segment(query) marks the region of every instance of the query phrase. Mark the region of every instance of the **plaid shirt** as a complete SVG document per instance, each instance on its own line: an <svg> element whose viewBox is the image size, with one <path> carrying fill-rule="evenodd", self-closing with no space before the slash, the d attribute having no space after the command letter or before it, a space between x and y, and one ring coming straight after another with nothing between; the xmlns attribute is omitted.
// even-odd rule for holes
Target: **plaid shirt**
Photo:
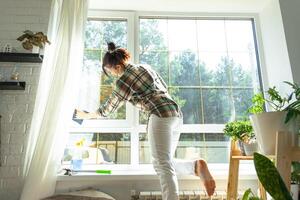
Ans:
<svg viewBox="0 0 300 200"><path fill-rule="evenodd" d="M106 103L97 110L101 116L106 116L111 113L118 109L126 101L128 101L138 108L151 114L155 114L159 117L168 117L181 116L181 111L180 113L179 107L176 103L170 96L167 90L167 86L161 77L148 65L134 65L128 64L122 76L116 81L115 88Z"/></svg>

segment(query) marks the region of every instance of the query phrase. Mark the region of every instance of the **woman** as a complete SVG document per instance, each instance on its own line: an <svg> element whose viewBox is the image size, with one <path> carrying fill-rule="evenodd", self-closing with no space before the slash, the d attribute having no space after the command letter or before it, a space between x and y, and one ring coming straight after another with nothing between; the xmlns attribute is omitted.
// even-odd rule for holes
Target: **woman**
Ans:
<svg viewBox="0 0 300 200"><path fill-rule="evenodd" d="M142 110L149 112L149 119L147 129L154 168L159 177L162 192L163 200L175 200L179 199L177 178L176 173L191 174L199 176L203 182L209 196L213 195L215 188L215 182L208 169L206 162L201 159L194 161L176 161L173 157L179 138L180 133L176 131L182 122L182 115L178 106L168 93L166 84L158 74L147 65L136 65L129 63L130 54L125 48L116 48L115 43L108 43L108 50L104 56L102 68L106 75L109 73L118 78L115 84L115 88L107 102L103 105L94 113L88 113L77 110L76 118L89 119L105 116L104 117L118 109L127 100Z"/></svg>

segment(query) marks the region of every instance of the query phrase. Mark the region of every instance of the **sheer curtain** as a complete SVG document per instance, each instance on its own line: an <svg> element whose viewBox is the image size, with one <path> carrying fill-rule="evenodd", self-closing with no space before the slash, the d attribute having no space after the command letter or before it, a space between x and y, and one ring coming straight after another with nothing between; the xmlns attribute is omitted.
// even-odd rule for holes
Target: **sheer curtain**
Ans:
<svg viewBox="0 0 300 200"><path fill-rule="evenodd" d="M53 0L51 8L50 19L48 30L48 36L52 44L46 47L44 61L42 65L34 112L26 150L23 172L24 181L24 185L21 197L22 200L36 200L53 194L55 190L57 173L68 136L68 127L76 102L73 100L76 99L80 79L79 74L83 59L83 49L84 25L86 20L88 5L88 0Z"/></svg>

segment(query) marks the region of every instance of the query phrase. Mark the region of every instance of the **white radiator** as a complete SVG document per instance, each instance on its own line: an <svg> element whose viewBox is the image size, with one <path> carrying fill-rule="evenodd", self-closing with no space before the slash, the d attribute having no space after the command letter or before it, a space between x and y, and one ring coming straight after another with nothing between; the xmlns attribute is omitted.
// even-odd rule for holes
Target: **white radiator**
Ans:
<svg viewBox="0 0 300 200"><path fill-rule="evenodd" d="M204 193L206 192L200 191L180 191L180 200L226 200L226 192L224 191L216 191L214 195L210 197L206 196L208 195ZM160 191L143 191L139 193L139 197L138 200L162 200Z"/></svg>

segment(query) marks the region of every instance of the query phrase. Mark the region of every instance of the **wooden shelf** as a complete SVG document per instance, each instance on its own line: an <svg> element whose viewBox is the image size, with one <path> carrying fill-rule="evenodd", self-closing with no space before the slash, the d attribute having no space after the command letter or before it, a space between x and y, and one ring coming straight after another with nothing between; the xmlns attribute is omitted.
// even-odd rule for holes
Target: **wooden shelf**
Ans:
<svg viewBox="0 0 300 200"><path fill-rule="evenodd" d="M0 81L0 90L25 90L26 82L22 81L3 81L5 82Z"/></svg>
<svg viewBox="0 0 300 200"><path fill-rule="evenodd" d="M243 160L253 160L253 156L243 156L241 151L238 146L237 141L235 141L231 140L230 152L229 163L229 169L227 187L227 199L229 200L238 199L238 185L239 169L240 161ZM261 199L266 200L266 194L265 190L259 181L259 185L260 195ZM270 157L274 157L273 155L271 156L267 156Z"/></svg>
<svg viewBox="0 0 300 200"><path fill-rule="evenodd" d="M253 160L253 156L243 156L240 155L236 156L232 156L231 155L232 159L243 160ZM267 155L268 158L273 159L275 158L275 155Z"/></svg>
<svg viewBox="0 0 300 200"><path fill-rule="evenodd" d="M0 62L17 62L34 63L42 63L43 59L43 56L39 54L27 53L0 53Z"/></svg>

